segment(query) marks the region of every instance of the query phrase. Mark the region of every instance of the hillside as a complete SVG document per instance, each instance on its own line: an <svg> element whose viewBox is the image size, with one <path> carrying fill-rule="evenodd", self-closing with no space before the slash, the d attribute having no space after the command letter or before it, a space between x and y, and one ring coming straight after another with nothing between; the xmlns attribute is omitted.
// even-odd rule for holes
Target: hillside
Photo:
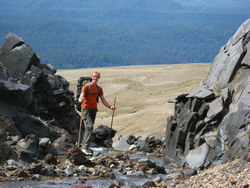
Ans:
<svg viewBox="0 0 250 188"><path fill-rule="evenodd" d="M126 8L131 9L129 8L136 9L146 9L159 11L172 10L183 10L183 7L177 2L173 0L146 0L148 1L142 0L104 0L106 1L100 0L90 0L86 1L78 0L71 1L67 0L56 0L52 1L48 0L36 0L38 1L31 0L27 0L24 2L22 2L18 0L10 0L7 2L3 0L0 0L2 7L1 5L0 11L2 8L2 12L5 13L6 9L9 9L15 11L22 11L28 9L28 11L32 12L32 10L43 8L44 9L73 9L81 7L81 8L88 9L97 9L101 10L118 9Z"/></svg>
<svg viewBox="0 0 250 188"><path fill-rule="evenodd" d="M189 9L203 11L228 11L232 12L236 11L240 12L244 12L248 10L250 6L250 1L248 0L174 0L177 2L181 4L185 9Z"/></svg>
<svg viewBox="0 0 250 188"><path fill-rule="evenodd" d="M211 64L179 64L175 65L159 65L137 66L116 67L104 68L97 68L70 70L60 70L56 73L66 78L70 83L70 89L75 92L77 80L80 76L89 76L93 70L97 70L101 72L101 78L98 84L104 88L106 99L112 104L115 96L117 99L117 109L115 113L113 128L118 131L116 136L122 135L127 136L131 134L144 136L149 135L153 135L157 137L165 137L166 122L167 116L172 115L174 111L174 105L167 102L170 99L184 93L188 93L194 90L202 79L206 76L210 68ZM106 108L101 104L99 104L99 110L95 124L95 128L102 124L110 126L111 120L112 112Z"/></svg>
<svg viewBox="0 0 250 188"><path fill-rule="evenodd" d="M237 8L233 11L227 11L226 6L222 6L226 11L198 11L190 9L185 9L180 4L175 1L169 0L165 1L161 0L153 1L136 0L130 1L122 0L116 1L112 0L106 1L95 0L87 1L71 1L67 0L59 1L30 1L22 1L12 0L8 1L0 0L1 5L0 10L0 43L8 33L14 33L23 37L26 42L33 48L41 59L41 63L47 64L51 64L58 69L68 69L96 67L107 67L133 65L141 65L164 64L212 62L219 49L240 25L244 21L250 16L248 11L243 11Z"/></svg>

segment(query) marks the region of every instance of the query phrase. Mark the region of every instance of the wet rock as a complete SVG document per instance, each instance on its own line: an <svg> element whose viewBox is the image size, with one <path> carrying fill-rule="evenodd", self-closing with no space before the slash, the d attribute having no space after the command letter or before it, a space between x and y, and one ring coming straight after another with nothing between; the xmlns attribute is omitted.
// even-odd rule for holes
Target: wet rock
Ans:
<svg viewBox="0 0 250 188"><path fill-rule="evenodd" d="M162 174L166 174L165 167L161 166L155 166L154 168L158 173Z"/></svg>
<svg viewBox="0 0 250 188"><path fill-rule="evenodd" d="M164 177L168 180L169 179L178 179L183 177L183 174L179 172L173 172L175 173L171 173L165 176L167 177Z"/></svg>
<svg viewBox="0 0 250 188"><path fill-rule="evenodd" d="M29 135L24 138L25 139L20 140L17 144L18 153L24 152L31 155L32 156L36 157L34 158L39 158L40 156L40 151L38 145L38 140L36 136L32 134L33 135Z"/></svg>
<svg viewBox="0 0 250 188"><path fill-rule="evenodd" d="M9 146L5 143L0 142L0 149L1 153L0 158L0 163L3 163L9 159L12 159L17 160L18 155L17 154L12 147Z"/></svg>
<svg viewBox="0 0 250 188"><path fill-rule="evenodd" d="M131 145L135 143L136 139L136 137L132 135L130 135L129 137L128 135L127 142L130 146Z"/></svg>
<svg viewBox="0 0 250 188"><path fill-rule="evenodd" d="M76 165L82 165L86 163L86 157L84 153L79 150L72 150L74 151L69 151L69 153L67 155L71 162Z"/></svg>
<svg viewBox="0 0 250 188"><path fill-rule="evenodd" d="M141 171L145 172L145 171L149 169L147 168L149 168L147 164L142 162L137 163L134 167L133 165L133 168L136 172L137 171Z"/></svg>
<svg viewBox="0 0 250 188"><path fill-rule="evenodd" d="M154 151L158 146L159 148L162 144L162 140L158 139L157 138L153 136L150 136L146 138L146 143L148 144L149 148L153 149Z"/></svg>
<svg viewBox="0 0 250 188"><path fill-rule="evenodd" d="M51 144L51 142L49 138L40 138L39 141L39 147L42 148L48 148Z"/></svg>
<svg viewBox="0 0 250 188"><path fill-rule="evenodd" d="M83 165L80 165L78 168L79 171L83 173L86 173L87 171L87 167Z"/></svg>
<svg viewBox="0 0 250 188"><path fill-rule="evenodd" d="M5 143L10 146L12 146L17 145L17 141L13 140L8 140L10 141L6 141Z"/></svg>
<svg viewBox="0 0 250 188"><path fill-rule="evenodd" d="M94 167L92 171L92 176L96 176L103 177L104 175L104 170L102 166L100 165L98 165Z"/></svg>
<svg viewBox="0 0 250 188"><path fill-rule="evenodd" d="M57 172L52 168L54 167L49 166L45 166L44 172L44 176L49 176L56 177L57 176Z"/></svg>
<svg viewBox="0 0 250 188"><path fill-rule="evenodd" d="M37 174L41 173L41 171L43 167L42 163L32 163L29 168L29 171L33 173L33 174Z"/></svg>
<svg viewBox="0 0 250 188"><path fill-rule="evenodd" d="M13 165L9 165L5 167L7 170L12 171L16 170L17 168L18 167Z"/></svg>
<svg viewBox="0 0 250 188"><path fill-rule="evenodd" d="M132 144L131 146L130 144L129 151L131 151L138 149L136 148L138 147L134 144Z"/></svg>
<svg viewBox="0 0 250 188"><path fill-rule="evenodd" d="M65 170L65 172L67 176L72 176L75 172L76 174L76 168L75 170L74 166L69 164Z"/></svg>
<svg viewBox="0 0 250 188"><path fill-rule="evenodd" d="M115 180L115 182L110 185L109 188L111 188L111 186L114 186L114 188L117 187L129 187L133 188L137 187L135 183L133 181L119 180Z"/></svg>
<svg viewBox="0 0 250 188"><path fill-rule="evenodd" d="M63 135L52 143L52 147L53 147L57 155L66 155L71 149L76 148L72 139L66 135Z"/></svg>
<svg viewBox="0 0 250 188"><path fill-rule="evenodd" d="M145 188L156 187L156 185L154 181L146 181L148 182L144 183L142 187Z"/></svg>
<svg viewBox="0 0 250 188"><path fill-rule="evenodd" d="M142 177L147 177L145 173L142 171L131 171L133 170L127 172L128 177L129 176Z"/></svg>
<svg viewBox="0 0 250 188"><path fill-rule="evenodd" d="M149 147L147 143L139 143L141 144L137 144L138 151L146 152L150 153L153 152L153 149Z"/></svg>
<svg viewBox="0 0 250 188"><path fill-rule="evenodd" d="M111 139L115 136L116 130L113 129L105 125L100 125L100 126L93 130L92 138L93 140L91 141L100 146L103 146L107 148L111 148L112 146L112 141Z"/></svg>
<svg viewBox="0 0 250 188"><path fill-rule="evenodd" d="M153 180L154 182L158 182L162 181L162 178L158 176L159 177L154 178Z"/></svg>
<svg viewBox="0 0 250 188"><path fill-rule="evenodd" d="M20 163L17 161L12 159L8 159L10 160L7 160L7 164L10 165L18 165Z"/></svg>
<svg viewBox="0 0 250 188"><path fill-rule="evenodd" d="M45 163L50 164L58 165L57 164L57 160L54 155L50 154L47 154L44 159Z"/></svg>
<svg viewBox="0 0 250 188"><path fill-rule="evenodd" d="M156 166L155 162L154 162L148 158L141 158L143 159L139 159L138 162L141 163L146 163L149 168L154 168Z"/></svg>
<svg viewBox="0 0 250 188"><path fill-rule="evenodd" d="M22 177L18 177L17 176L16 181L21 183L25 181L26 178Z"/></svg>
<svg viewBox="0 0 250 188"><path fill-rule="evenodd" d="M41 181L42 177L40 174L34 174L31 178L31 180L36 181Z"/></svg>
<svg viewBox="0 0 250 188"><path fill-rule="evenodd" d="M28 175L22 167L18 167L13 173L13 175L17 176L18 177L27 178L28 176Z"/></svg>
<svg viewBox="0 0 250 188"><path fill-rule="evenodd" d="M116 179L116 177L114 173L109 171L105 173L104 176L104 177L112 179Z"/></svg>
<svg viewBox="0 0 250 188"><path fill-rule="evenodd" d="M127 169L124 164L122 164L121 166L120 164L119 172L123 174L126 174L128 170L131 170L133 168Z"/></svg>
<svg viewBox="0 0 250 188"><path fill-rule="evenodd" d="M153 168L148 170L145 172L148 174L158 174L158 171L155 169Z"/></svg>
<svg viewBox="0 0 250 188"><path fill-rule="evenodd" d="M0 172L0 176L5 177L7 177L7 174L5 172L1 171Z"/></svg>
<svg viewBox="0 0 250 188"><path fill-rule="evenodd" d="M119 186L114 183L111 184L107 187L112 188L120 188L120 186Z"/></svg>
<svg viewBox="0 0 250 188"><path fill-rule="evenodd" d="M113 146L113 150L118 151L129 151L130 146L127 142L125 138L121 137L120 138L118 142L119 143L114 143Z"/></svg>

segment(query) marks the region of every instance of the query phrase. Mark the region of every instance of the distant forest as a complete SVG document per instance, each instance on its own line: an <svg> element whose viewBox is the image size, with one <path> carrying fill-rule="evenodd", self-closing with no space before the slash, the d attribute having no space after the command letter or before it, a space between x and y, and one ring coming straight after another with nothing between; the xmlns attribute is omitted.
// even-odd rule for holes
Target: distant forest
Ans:
<svg viewBox="0 0 250 188"><path fill-rule="evenodd" d="M24 39L26 43L35 51L40 58L42 64L51 64L58 69L69 69L93 67L101 67L131 65L164 64L191 63L204 62L212 62L220 49L236 31L241 24L249 17L249 13L229 13L197 12L180 10L176 11L155 11L132 9L123 9L101 10L69 8L69 9L38 9L34 12L22 13L17 13L17 15L4 14L0 15L0 39L1 45L8 33L14 33Z"/></svg>

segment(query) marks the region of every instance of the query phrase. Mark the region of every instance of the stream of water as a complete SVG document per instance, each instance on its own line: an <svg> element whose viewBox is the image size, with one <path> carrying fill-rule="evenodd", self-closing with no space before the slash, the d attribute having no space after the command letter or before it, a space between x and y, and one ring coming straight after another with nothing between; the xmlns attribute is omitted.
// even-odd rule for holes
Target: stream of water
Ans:
<svg viewBox="0 0 250 188"><path fill-rule="evenodd" d="M118 182L125 182L129 185L142 186L145 182L150 181L156 178L157 177L162 177L166 175L164 174L159 174L143 176L130 176L124 175L118 171L120 170L118 169L114 169L113 171L115 175L116 179L86 179L82 177L58 178L54 180L31 181L23 181L8 183L0 185L1 188L32 188L30 187L39 188L71 188L77 186L85 186L100 187L100 186L104 187L108 187L113 183L118 184ZM149 156L134 154L129 156L131 160L132 159L137 159L148 158L156 163L156 165L165 167L165 169L170 169L169 164L166 160L165 158L147 157Z"/></svg>

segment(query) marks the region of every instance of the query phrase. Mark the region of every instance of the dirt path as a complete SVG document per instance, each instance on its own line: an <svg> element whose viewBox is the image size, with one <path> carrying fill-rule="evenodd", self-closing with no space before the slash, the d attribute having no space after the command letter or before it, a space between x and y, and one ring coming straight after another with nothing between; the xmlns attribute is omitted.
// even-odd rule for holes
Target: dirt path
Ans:
<svg viewBox="0 0 250 188"><path fill-rule="evenodd" d="M116 96L117 109L115 112L113 127L117 132L116 137L120 135L125 137L131 134L138 136L146 136L153 135L160 138L165 136L166 122L168 116L173 114L174 110L174 105L167 102L170 99L184 93L189 93L195 89L203 78L205 78L209 71L211 64L177 64L173 65L160 65L138 66L115 67L103 68L78 69L76 70L58 70L57 74L62 76L70 82L70 89L75 91L77 81L80 76L88 76L95 70L101 71L101 78L99 81L99 85L103 87L106 99L112 104ZM101 104L99 104L99 110L96 121L95 126L96 127L102 124L110 127L112 112Z"/></svg>

